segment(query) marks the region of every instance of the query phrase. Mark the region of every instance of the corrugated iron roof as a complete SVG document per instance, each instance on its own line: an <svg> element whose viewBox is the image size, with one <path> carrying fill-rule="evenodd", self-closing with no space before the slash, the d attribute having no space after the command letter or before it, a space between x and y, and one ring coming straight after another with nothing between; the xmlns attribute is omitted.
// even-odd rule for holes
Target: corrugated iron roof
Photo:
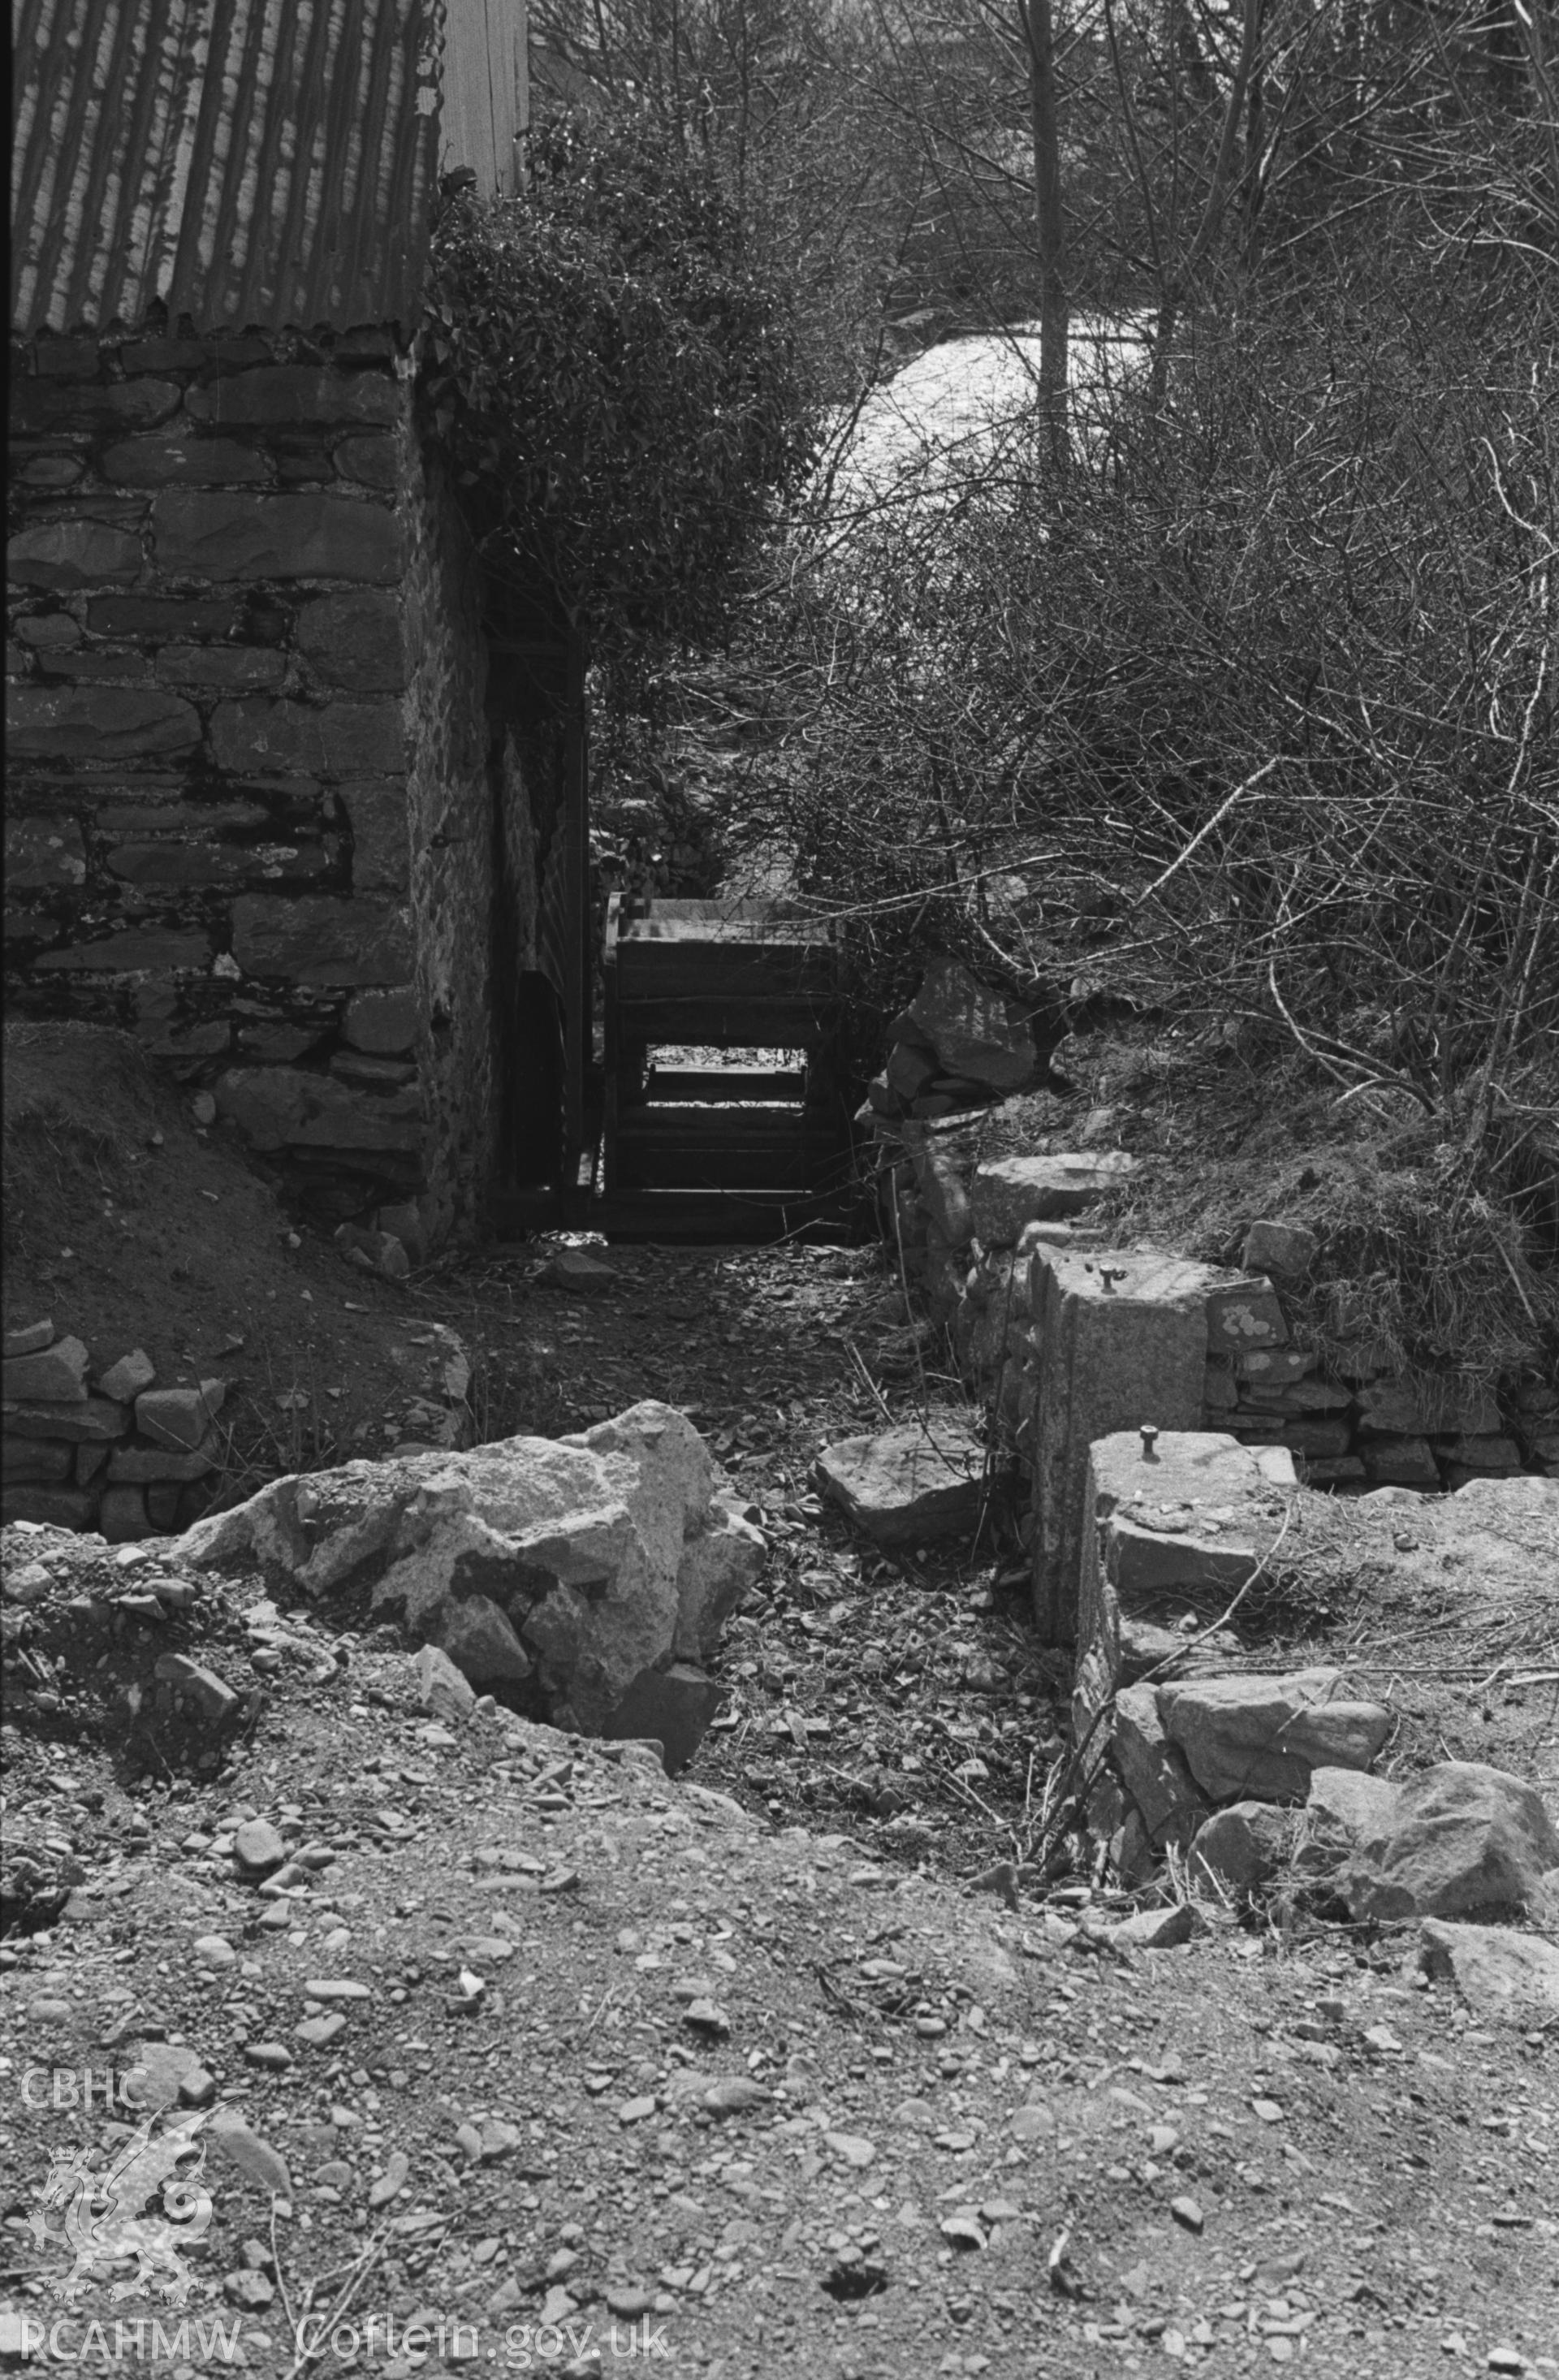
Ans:
<svg viewBox="0 0 1559 2380"><path fill-rule="evenodd" d="M20 334L139 324L155 298L166 303L171 329L186 314L200 330L410 323L419 302L438 155L444 0L16 0L11 322Z"/></svg>

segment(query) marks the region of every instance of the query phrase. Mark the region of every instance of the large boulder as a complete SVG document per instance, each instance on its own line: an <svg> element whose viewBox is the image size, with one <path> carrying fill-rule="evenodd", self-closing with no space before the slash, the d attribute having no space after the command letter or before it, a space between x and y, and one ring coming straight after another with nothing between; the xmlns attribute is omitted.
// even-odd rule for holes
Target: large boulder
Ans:
<svg viewBox="0 0 1559 2380"><path fill-rule="evenodd" d="M1282 1677L1239 1675L1163 1685L1157 1692L1166 1734L1182 1747L1195 1779L1214 1802L1248 1799L1285 1802L1305 1798L1313 1770L1325 1767L1368 1768L1390 1731L1390 1713L1379 1705L1348 1697L1337 1669L1317 1668Z"/></svg>
<svg viewBox="0 0 1559 2380"><path fill-rule="evenodd" d="M1547 1871L1559 1864L1559 1828L1534 1788L1513 1775L1482 1764L1453 1761L1436 1765L1406 1783L1383 1821L1361 1836L1355 1854L1339 1871L1335 1882L1354 1918L1390 1921L1522 1910L1533 1900Z"/></svg>
<svg viewBox="0 0 1559 2380"><path fill-rule="evenodd" d="M816 1485L870 1536L882 1545L911 1545L937 1537L971 1532L978 1522L984 1493L984 1448L957 1417L933 1412L925 1426L915 1424L838 1442L822 1450L815 1469Z"/></svg>
<svg viewBox="0 0 1559 2380"><path fill-rule="evenodd" d="M1420 1964L1431 1976L1449 1975L1472 2010L1481 2016L1525 2028L1553 2024L1559 2018L1559 1949L1549 1941L1504 1927L1459 1924L1429 1917L1420 1926Z"/></svg>
<svg viewBox="0 0 1559 2380"><path fill-rule="evenodd" d="M649 1401L591 1430L557 1440L527 1438L279 1479L234 1510L195 1524L179 1548L189 1567L224 1569L246 1562L313 1596L338 1589L369 1591L373 1609L438 1645L476 1685L530 1682L554 1723L588 1734L606 1733L631 1694L645 1699L645 1675L709 1658L724 1621L761 1566L764 1539L742 1515L700 1436L676 1408Z"/></svg>

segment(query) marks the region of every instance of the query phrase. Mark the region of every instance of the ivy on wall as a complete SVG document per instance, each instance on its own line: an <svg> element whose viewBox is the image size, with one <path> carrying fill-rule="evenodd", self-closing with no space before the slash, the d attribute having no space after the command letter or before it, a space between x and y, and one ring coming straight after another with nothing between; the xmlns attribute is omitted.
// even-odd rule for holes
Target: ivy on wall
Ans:
<svg viewBox="0 0 1559 2380"><path fill-rule="evenodd" d="M487 563L544 585L588 638L609 692L620 691L654 644L706 645L721 638L744 560L811 461L815 438L785 295L744 260L740 224L707 164L635 111L552 117L530 133L524 190L506 201L452 199L435 228L424 355L424 419L448 454Z"/></svg>

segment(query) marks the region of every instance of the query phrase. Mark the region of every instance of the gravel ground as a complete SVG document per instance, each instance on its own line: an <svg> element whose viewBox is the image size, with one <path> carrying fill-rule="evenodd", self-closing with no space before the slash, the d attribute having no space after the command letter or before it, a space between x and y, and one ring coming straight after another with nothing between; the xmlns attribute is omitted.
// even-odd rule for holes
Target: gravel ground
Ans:
<svg viewBox="0 0 1559 2380"><path fill-rule="evenodd" d="M1451 2368L1559 2372L1553 2038L1481 2030L1442 1985L1423 1988L1403 1939L1322 1932L1303 1942L1221 1924L1181 1949L1121 1957L1090 1946L1076 1885L1009 1911L938 1873L911 1874L836 1831L810 1833L490 1707L459 1723L423 1711L406 1649L339 1613L276 1611L253 1578L146 1610L148 1569L177 1573L174 1547L140 1562L30 1531L6 1550L59 1575L26 1613L45 1666L13 1679L6 1726L8 1866L33 1878L0 1955L6 2233L0 2347L155 2363L159 2319L174 2375L234 2361L260 2373L632 2368L706 2374L1116 2374L1172 2362L1236 2372L1291 2362L1327 2380L1412 2380ZM182 2310L105 2268L75 2303L56 2300L71 2190L44 2204L51 2158L85 2150L99 2175L135 2129L136 2101L172 2100L150 2139L183 2118L204 2151ZM213 1721L153 1718L155 1662L186 1651L240 1697ZM290 1859L272 1883L239 1852Z"/></svg>

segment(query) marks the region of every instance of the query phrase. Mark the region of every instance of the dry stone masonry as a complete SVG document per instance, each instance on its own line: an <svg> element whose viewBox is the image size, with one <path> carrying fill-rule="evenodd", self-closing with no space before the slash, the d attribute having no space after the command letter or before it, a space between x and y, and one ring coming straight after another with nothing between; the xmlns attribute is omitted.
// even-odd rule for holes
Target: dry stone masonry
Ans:
<svg viewBox="0 0 1559 2380"><path fill-rule="evenodd" d="M25 1520L91 1531L116 1544L181 1528L204 1512L223 1451L216 1422L226 1395L226 1383L216 1377L190 1384L160 1385L146 1354L136 1349L92 1376L86 1344L75 1337L58 1337L47 1319L6 1334L3 1370L4 1521Z"/></svg>
<svg viewBox="0 0 1559 2380"><path fill-rule="evenodd" d="M485 666L470 560L448 492L427 478L411 423L408 368L389 333L360 330L313 342L292 336L45 338L12 354L6 960L11 1013L86 1018L128 1027L332 1223L395 1208L411 1238L437 1239L469 1208L491 1166L495 1059L484 968L469 962L490 941L493 865Z"/></svg>

